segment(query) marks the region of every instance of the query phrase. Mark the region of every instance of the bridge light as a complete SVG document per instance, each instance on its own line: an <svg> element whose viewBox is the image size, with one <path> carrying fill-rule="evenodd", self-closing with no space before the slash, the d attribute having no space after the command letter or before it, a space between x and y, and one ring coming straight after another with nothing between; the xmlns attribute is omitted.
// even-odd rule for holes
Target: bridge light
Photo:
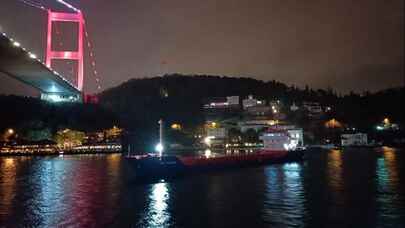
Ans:
<svg viewBox="0 0 405 228"><path fill-rule="evenodd" d="M37 56L34 54L30 52L29 53L29 57L33 59L37 59Z"/></svg>
<svg viewBox="0 0 405 228"><path fill-rule="evenodd" d="M20 43L16 41L14 41L13 44L13 46L18 47L20 47Z"/></svg>

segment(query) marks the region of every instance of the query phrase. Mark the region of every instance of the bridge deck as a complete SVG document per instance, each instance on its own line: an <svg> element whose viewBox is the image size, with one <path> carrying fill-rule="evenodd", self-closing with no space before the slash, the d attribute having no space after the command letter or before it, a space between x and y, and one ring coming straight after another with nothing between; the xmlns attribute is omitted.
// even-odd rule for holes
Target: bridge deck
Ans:
<svg viewBox="0 0 405 228"><path fill-rule="evenodd" d="M37 60L35 56L32 55L21 47L5 35L0 33L0 72L1 72L22 82L32 86L44 94L57 94L65 96L77 96L81 94L79 90L69 82L59 75L55 73L44 65L41 61Z"/></svg>

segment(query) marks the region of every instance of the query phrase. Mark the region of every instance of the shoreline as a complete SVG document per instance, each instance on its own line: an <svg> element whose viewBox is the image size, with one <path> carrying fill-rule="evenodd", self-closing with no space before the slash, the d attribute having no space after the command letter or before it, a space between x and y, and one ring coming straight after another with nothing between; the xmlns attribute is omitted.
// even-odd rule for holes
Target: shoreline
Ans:
<svg viewBox="0 0 405 228"><path fill-rule="evenodd" d="M14 153L0 153L0 157L21 156L35 156L42 157L47 156L74 155L87 155L106 154L122 154L122 152L120 151L104 151L86 152L78 152L66 151L68 152L58 153L60 152L48 153L41 152L37 153L20 153L22 152Z"/></svg>

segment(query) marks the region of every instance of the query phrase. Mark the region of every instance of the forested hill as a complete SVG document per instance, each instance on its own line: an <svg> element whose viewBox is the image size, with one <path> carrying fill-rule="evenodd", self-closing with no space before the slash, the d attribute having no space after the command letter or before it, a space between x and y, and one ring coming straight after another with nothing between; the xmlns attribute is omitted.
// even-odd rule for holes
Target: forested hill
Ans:
<svg viewBox="0 0 405 228"><path fill-rule="evenodd" d="M180 122L187 125L194 125L203 122L202 104L203 100L208 97L239 96L243 98L251 94L258 98L267 100L280 99L284 104L289 105L293 102L299 104L304 101L314 101L337 108L336 116L348 122L376 120L382 116L387 115L398 121L403 122L402 112L399 104L403 101L403 88L386 90L376 93L370 93L361 95L353 93L343 96L338 96L331 88L314 90L307 87L302 89L275 81L262 81L249 78L222 77L218 76L172 74L161 77L138 79L132 79L116 87L107 90L100 94L101 104L112 109L119 114L122 125L130 129L146 129L155 126L158 119L163 118L169 122Z"/></svg>

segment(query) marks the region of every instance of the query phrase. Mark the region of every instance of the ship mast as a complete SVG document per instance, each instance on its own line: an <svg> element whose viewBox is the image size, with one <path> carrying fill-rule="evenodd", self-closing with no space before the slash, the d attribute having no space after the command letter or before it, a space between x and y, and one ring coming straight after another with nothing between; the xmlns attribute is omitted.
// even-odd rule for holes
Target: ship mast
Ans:
<svg viewBox="0 0 405 228"><path fill-rule="evenodd" d="M163 148L163 121L161 118L158 123L159 123L159 143L157 147L157 150L159 154L159 158L160 157L162 156Z"/></svg>

